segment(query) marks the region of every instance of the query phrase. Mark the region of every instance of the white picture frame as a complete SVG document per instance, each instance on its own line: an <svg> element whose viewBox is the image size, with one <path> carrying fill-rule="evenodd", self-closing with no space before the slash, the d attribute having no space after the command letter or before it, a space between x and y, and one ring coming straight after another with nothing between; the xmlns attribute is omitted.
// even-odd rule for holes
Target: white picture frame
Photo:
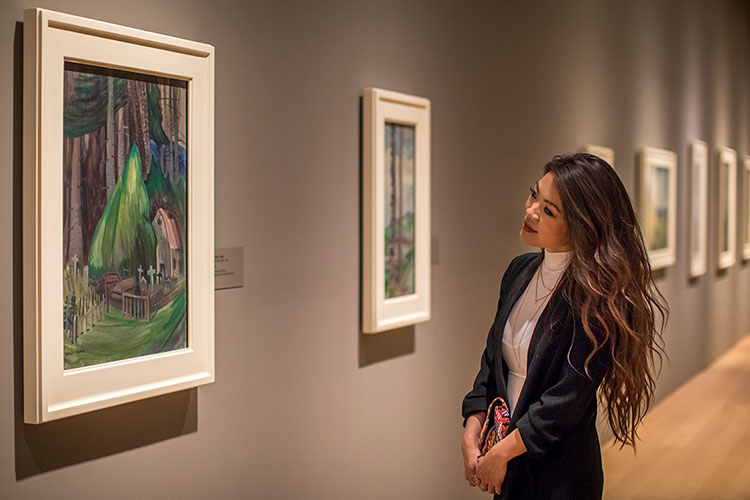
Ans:
<svg viewBox="0 0 750 500"><path fill-rule="evenodd" d="M363 247L362 333L376 333L427 321L431 318L430 282L430 101L424 98L376 88L366 88L363 97Z"/></svg>
<svg viewBox="0 0 750 500"><path fill-rule="evenodd" d="M24 302L24 422L36 424L213 382L214 372L214 48L209 45L41 9L27 9L24 14L23 242ZM63 150L63 102L64 68L67 62L86 64L109 70L134 72L151 77L163 77L184 81L187 90L186 179L187 238L184 243L186 306L186 348L96 364L74 369L64 369L63 282L62 256Z"/></svg>
<svg viewBox="0 0 750 500"><path fill-rule="evenodd" d="M737 216L737 156L736 151L730 148L725 147L718 150L718 188L719 192L718 201L718 269L726 269L736 264L736 238Z"/></svg>
<svg viewBox="0 0 750 500"><path fill-rule="evenodd" d="M743 259L746 260L750 259L750 155L746 155L744 159L744 169L743 184L744 188L743 211L744 224L743 225Z"/></svg>
<svg viewBox="0 0 750 500"><path fill-rule="evenodd" d="M640 150L639 157L639 175L640 179L639 188L639 213L646 245L651 266L654 270L668 267L674 264L676 259L676 221L677 195L676 191L677 157L676 153L667 150L650 147L645 147Z"/></svg>
<svg viewBox="0 0 750 500"><path fill-rule="evenodd" d="M613 149L608 147L590 144L586 144L579 148L579 152L587 153L592 154L601 158L607 162L614 170L615 166L615 154Z"/></svg>
<svg viewBox="0 0 750 500"><path fill-rule="evenodd" d="M690 168L690 191L689 246L690 265L689 273L690 277L698 277L706 272L708 260L707 256L708 184L708 148L706 142L699 140L692 140L689 146Z"/></svg>

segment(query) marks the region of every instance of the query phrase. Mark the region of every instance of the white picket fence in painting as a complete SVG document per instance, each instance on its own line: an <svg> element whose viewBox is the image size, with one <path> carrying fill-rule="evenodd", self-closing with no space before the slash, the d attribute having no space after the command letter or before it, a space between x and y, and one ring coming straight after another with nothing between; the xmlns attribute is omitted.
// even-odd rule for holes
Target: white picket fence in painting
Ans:
<svg viewBox="0 0 750 500"><path fill-rule="evenodd" d="M95 326L98 322L102 320L107 313L107 304L102 297L97 297L97 299L88 303L81 304L78 308L77 314L73 316L70 327L65 329L65 335L70 339L71 343L76 344L80 336Z"/></svg>
<svg viewBox="0 0 750 500"><path fill-rule="evenodd" d="M172 300L178 291L184 289L184 284L178 286L177 280L166 280L155 286L153 290L150 294L144 295L138 295L127 293L123 293L122 304L122 313L124 319L146 320L150 321L165 304Z"/></svg>

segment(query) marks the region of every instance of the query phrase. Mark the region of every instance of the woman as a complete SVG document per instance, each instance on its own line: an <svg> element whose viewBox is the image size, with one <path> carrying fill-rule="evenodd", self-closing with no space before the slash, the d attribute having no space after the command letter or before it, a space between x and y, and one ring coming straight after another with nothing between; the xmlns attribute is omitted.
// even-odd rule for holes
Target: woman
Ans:
<svg viewBox="0 0 750 500"><path fill-rule="evenodd" d="M636 430L653 397L655 379L652 373L657 356L661 360L660 335L655 316L661 316L660 329L664 326L668 311L663 297L654 286L642 234L627 192L613 169L605 161L593 155L582 153L556 157L544 167L544 176L531 188L521 232L522 241L543 251L515 257L502 278L498 308L472 390L464 398L462 411L465 429L462 447L467 482L502 499L601 499L603 487L603 475L596 423L598 388L615 438L623 445L635 446ZM496 397L503 397L511 411L507 436L481 458L477 442L488 406Z"/></svg>

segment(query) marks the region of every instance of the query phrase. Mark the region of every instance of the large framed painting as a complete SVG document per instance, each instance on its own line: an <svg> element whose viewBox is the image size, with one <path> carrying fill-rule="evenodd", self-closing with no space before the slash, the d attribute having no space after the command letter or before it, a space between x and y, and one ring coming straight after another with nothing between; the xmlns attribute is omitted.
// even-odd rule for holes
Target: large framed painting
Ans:
<svg viewBox="0 0 750 500"><path fill-rule="evenodd" d="M592 154L604 160L614 169L615 167L615 154L613 149L608 147L597 145L590 144L586 144L579 148L579 152L587 153Z"/></svg>
<svg viewBox="0 0 750 500"><path fill-rule="evenodd" d="M40 423L214 381L213 140L214 48L203 44L40 9L25 10L24 43L24 173L23 177L24 257L24 391L25 423Z"/></svg>
<svg viewBox="0 0 750 500"><path fill-rule="evenodd" d="M735 264L736 260L737 194L737 156L736 151L730 148L721 148L718 152L719 184L719 199L718 222L719 236L718 240L719 248L719 254L718 265L719 269L725 269Z"/></svg>
<svg viewBox="0 0 750 500"><path fill-rule="evenodd" d="M689 145L690 165L690 202L689 235L690 277L696 277L705 273L707 268L707 231L708 209L708 150L705 142L698 140L693 140Z"/></svg>
<svg viewBox="0 0 750 500"><path fill-rule="evenodd" d="M743 259L746 260L750 259L750 156L746 155L744 159L743 180L744 189L743 190L744 194L742 207L743 213Z"/></svg>
<svg viewBox="0 0 750 500"><path fill-rule="evenodd" d="M363 299L362 329L364 333L375 333L430 320L430 103L428 99L375 88L369 88L364 90L363 119Z"/></svg>
<svg viewBox="0 0 750 500"><path fill-rule="evenodd" d="M664 268L674 264L676 252L676 195L677 156L674 152L656 148L646 147L640 151L639 158L640 193L639 214L649 258L652 269Z"/></svg>

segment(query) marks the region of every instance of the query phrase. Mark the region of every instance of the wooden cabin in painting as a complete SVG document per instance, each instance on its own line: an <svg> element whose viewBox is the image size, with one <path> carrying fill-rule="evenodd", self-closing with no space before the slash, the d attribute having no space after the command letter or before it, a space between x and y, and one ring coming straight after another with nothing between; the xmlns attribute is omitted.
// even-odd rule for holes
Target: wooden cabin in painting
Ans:
<svg viewBox="0 0 750 500"><path fill-rule="evenodd" d="M174 216L164 209L159 207L152 223L153 228L157 239L156 254L157 265L156 269L163 279L175 278L180 275L184 274L184 249L178 223Z"/></svg>
<svg viewBox="0 0 750 500"><path fill-rule="evenodd" d="M96 292L101 295L110 294L113 288L120 280L119 274L108 272L102 274L96 285Z"/></svg>

